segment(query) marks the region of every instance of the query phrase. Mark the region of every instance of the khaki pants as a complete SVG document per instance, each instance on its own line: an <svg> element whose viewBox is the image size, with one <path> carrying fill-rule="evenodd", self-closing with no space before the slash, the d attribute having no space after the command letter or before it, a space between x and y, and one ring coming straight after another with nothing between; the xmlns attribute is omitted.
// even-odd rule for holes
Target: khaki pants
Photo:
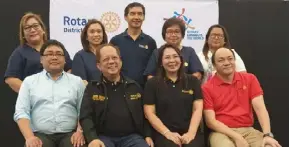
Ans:
<svg viewBox="0 0 289 147"><path fill-rule="evenodd" d="M262 147L263 135L264 134L257 130L252 127L246 127L242 128L233 128L231 129L240 134L241 134L251 147ZM225 135L221 133L216 132L212 132L209 137L209 140L211 147L236 147L234 142L232 139ZM271 146L267 146L265 147L269 147Z"/></svg>

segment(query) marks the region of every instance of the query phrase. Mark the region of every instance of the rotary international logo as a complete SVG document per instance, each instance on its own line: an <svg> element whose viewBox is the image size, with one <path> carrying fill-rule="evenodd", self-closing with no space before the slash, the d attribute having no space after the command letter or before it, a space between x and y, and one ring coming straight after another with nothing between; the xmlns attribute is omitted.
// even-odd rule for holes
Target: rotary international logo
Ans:
<svg viewBox="0 0 289 147"><path fill-rule="evenodd" d="M103 24L104 25L107 32L111 33L117 30L120 26L121 21L120 18L117 13L113 12L107 12L102 15L100 20Z"/></svg>

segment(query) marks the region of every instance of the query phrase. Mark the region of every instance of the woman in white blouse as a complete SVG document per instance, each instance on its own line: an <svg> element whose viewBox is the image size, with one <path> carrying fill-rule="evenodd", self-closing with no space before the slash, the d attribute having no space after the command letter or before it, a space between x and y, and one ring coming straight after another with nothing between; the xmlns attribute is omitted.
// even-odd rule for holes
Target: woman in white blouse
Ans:
<svg viewBox="0 0 289 147"><path fill-rule="evenodd" d="M231 45L229 39L228 34L225 28L221 25L217 24L218 25L214 25L209 28L207 33L205 43L202 52L198 53L198 56L203 66L204 72L204 76L202 82L203 83L205 83L207 81L214 75L215 71L215 70L212 64L211 59L212 53L216 50L222 47L231 48ZM233 48L232 50L234 51L236 62L236 71L241 72L246 72L246 69L243 61L241 58Z"/></svg>

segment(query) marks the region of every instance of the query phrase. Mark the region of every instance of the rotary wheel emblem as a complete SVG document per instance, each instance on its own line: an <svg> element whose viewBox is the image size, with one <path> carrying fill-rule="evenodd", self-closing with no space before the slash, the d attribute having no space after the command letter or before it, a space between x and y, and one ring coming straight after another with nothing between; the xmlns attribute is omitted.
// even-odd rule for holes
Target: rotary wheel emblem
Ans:
<svg viewBox="0 0 289 147"><path fill-rule="evenodd" d="M111 12L107 12L105 13L101 16L101 20L100 20L103 24L107 32L111 33L112 32L116 31L120 26L120 18L117 13Z"/></svg>

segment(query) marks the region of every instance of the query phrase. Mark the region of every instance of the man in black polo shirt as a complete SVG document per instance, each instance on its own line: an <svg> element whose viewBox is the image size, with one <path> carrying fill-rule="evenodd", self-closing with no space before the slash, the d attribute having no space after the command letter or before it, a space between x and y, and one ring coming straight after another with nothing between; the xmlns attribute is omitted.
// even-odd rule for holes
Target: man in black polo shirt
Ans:
<svg viewBox="0 0 289 147"><path fill-rule="evenodd" d="M83 132L87 142L89 143L89 147L114 147L144 147L153 146L152 140L150 137L150 128L148 123L144 116L142 98L142 88L134 81L120 74L120 70L122 66L122 62L120 58L120 53L119 49L111 45L103 45L96 52L97 66L102 73L101 81L93 81L88 84L82 102L80 113L80 123L83 128Z"/></svg>
<svg viewBox="0 0 289 147"><path fill-rule="evenodd" d="M128 28L122 33L113 37L110 41L112 44L119 47L123 63L122 72L125 75L139 83L143 88L146 79L143 74L153 50L157 48L155 40L147 34L143 33L141 27L143 22L145 18L145 8L142 4L135 2L128 4L124 11L125 19L128 24Z"/></svg>

